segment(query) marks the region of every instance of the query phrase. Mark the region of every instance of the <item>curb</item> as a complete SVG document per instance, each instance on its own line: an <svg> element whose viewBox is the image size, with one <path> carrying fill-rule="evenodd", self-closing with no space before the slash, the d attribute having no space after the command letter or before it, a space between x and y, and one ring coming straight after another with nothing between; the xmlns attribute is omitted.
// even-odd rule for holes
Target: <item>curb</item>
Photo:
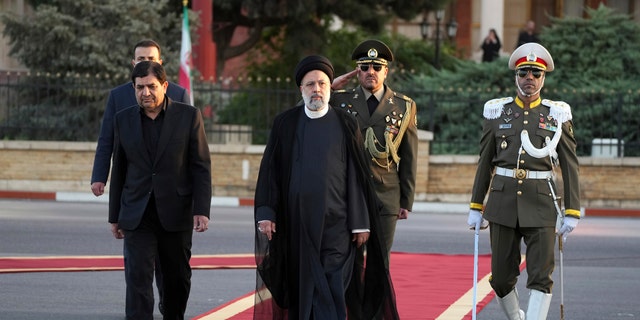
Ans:
<svg viewBox="0 0 640 320"><path fill-rule="evenodd" d="M81 202L108 203L109 198L107 194L97 197L91 193L75 192L48 192L26 191L6 191L0 190L0 199L46 200L50 200L64 202ZM422 202L415 202L413 208L413 212L422 212L426 213L431 212L461 214L467 213L469 208L467 203ZM598 217L629 217L640 218L640 209L602 208L583 208L583 216ZM211 197L211 206L232 207L236 207L253 206L255 201L251 198L225 197Z"/></svg>

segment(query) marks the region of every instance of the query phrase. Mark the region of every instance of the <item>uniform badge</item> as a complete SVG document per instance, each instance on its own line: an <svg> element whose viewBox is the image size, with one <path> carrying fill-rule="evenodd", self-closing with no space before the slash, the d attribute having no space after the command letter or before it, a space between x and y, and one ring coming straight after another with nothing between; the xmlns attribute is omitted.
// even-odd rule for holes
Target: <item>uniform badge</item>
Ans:
<svg viewBox="0 0 640 320"><path fill-rule="evenodd" d="M507 123L508 123L513 119L511 118L504 118L503 120Z"/></svg>
<svg viewBox="0 0 640 320"><path fill-rule="evenodd" d="M510 108L508 108L505 112L506 115L511 115L513 112L514 111Z"/></svg>
<svg viewBox="0 0 640 320"><path fill-rule="evenodd" d="M501 124L499 125L499 129L509 129L513 126L510 123L508 124Z"/></svg>
<svg viewBox="0 0 640 320"><path fill-rule="evenodd" d="M353 97L353 99L358 99L358 93L355 93Z"/></svg>
<svg viewBox="0 0 640 320"><path fill-rule="evenodd" d="M388 101L389 104L394 104L394 102L392 98L389 98Z"/></svg>
<svg viewBox="0 0 640 320"><path fill-rule="evenodd" d="M503 151L504 150L508 147L508 143L504 140L503 140L500 145L500 147Z"/></svg>

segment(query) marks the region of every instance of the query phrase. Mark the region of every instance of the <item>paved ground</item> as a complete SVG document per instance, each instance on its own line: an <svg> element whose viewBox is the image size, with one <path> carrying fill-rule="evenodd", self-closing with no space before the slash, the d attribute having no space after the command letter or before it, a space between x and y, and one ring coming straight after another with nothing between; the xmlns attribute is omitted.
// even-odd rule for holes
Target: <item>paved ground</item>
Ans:
<svg viewBox="0 0 640 320"><path fill-rule="evenodd" d="M564 260L565 290L565 319L640 319L640 245L640 218L587 217L570 236L565 248ZM0 200L0 256L101 255L116 255L122 253L122 242L112 238L106 220L108 205L101 203L19 200ZM124 299L124 279L121 271L103 272L26 273L0 274L0 319L52 319L56 320L105 319L123 319ZM393 251L462 254L473 254L473 234L466 229L466 212L447 212L415 212L408 221L401 221L398 225ZM252 207L212 207L213 226L206 234L194 234L193 254L250 253L253 249ZM254 270L194 270L193 286L186 317L192 318L250 292L254 281ZM478 319L504 319L495 299L478 315ZM555 294L548 319L559 319L559 293ZM523 274L518 284L523 305L527 302L525 283L527 274ZM488 234L481 234L480 253L489 253Z"/></svg>

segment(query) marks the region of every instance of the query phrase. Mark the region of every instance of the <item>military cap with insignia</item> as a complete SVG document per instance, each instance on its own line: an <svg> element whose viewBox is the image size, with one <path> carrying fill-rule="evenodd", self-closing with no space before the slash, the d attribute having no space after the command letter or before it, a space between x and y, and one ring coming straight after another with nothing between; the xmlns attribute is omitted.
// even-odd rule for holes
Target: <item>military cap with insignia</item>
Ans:
<svg viewBox="0 0 640 320"><path fill-rule="evenodd" d="M516 70L522 68L536 68L544 71L549 72L554 70L554 62L549 52L541 44L530 42L522 45L515 49L511 55L508 66L512 70Z"/></svg>
<svg viewBox="0 0 640 320"><path fill-rule="evenodd" d="M369 39L362 42L356 47L352 53L352 60L356 60L357 64L373 64L388 65L388 61L389 62L393 61L393 54L389 47L381 41L373 39Z"/></svg>

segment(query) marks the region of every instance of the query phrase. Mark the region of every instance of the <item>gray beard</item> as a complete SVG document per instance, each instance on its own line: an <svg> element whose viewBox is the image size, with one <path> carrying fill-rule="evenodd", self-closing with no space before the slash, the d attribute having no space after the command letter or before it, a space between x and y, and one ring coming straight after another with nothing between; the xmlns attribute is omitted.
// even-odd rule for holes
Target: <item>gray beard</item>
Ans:
<svg viewBox="0 0 640 320"><path fill-rule="evenodd" d="M312 111L317 111L323 109L323 108L328 106L329 105L323 101L325 100L311 100L311 96L304 96L303 94L303 99L307 108Z"/></svg>

